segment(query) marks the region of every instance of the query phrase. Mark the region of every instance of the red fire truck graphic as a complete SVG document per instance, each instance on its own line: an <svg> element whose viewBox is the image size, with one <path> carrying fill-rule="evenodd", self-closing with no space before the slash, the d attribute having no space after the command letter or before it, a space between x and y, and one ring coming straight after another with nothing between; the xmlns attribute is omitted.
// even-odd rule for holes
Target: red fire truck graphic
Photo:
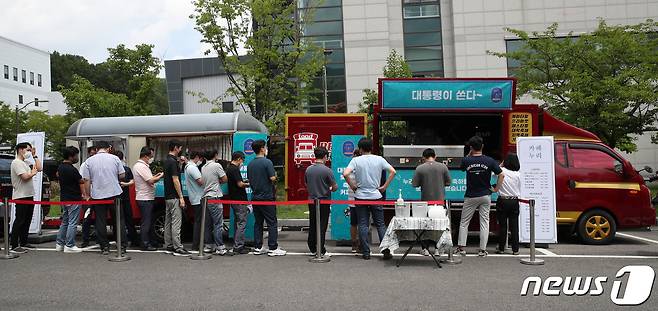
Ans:
<svg viewBox="0 0 658 311"><path fill-rule="evenodd" d="M298 133L293 135L294 145L294 161L296 165L300 165L304 163L310 165L315 161L314 150L317 145L318 134L305 132L303 133Z"/></svg>

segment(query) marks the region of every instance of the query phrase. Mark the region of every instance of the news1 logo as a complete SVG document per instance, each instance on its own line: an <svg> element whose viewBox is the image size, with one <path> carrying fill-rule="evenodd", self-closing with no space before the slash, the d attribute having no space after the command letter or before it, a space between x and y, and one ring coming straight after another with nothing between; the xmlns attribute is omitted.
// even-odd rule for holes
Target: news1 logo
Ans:
<svg viewBox="0 0 658 311"><path fill-rule="evenodd" d="M586 295L593 296L599 296L605 293L605 288L604 284L608 282L608 277L604 276L593 277L589 276L585 277L565 277L553 276L549 277L544 280L537 276L526 277L523 283L520 294L522 296L527 296L532 284L532 296L539 296L541 292L544 296L559 296L563 294L567 296L582 296ZM647 301L651 294L655 278L655 271L650 266L626 266L617 271L610 293L610 299L614 304L622 306L637 306ZM627 280L625 282L621 279L628 274ZM621 290L625 284L625 290Z"/></svg>

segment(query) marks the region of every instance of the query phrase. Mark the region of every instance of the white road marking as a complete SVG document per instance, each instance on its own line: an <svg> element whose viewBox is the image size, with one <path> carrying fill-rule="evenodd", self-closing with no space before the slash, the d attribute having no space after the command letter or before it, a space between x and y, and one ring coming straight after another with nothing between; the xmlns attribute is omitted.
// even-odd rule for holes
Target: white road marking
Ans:
<svg viewBox="0 0 658 311"><path fill-rule="evenodd" d="M658 244L658 241L646 238L636 236L625 233L617 232L616 234L620 236L635 239L640 240L646 242Z"/></svg>
<svg viewBox="0 0 658 311"><path fill-rule="evenodd" d="M557 254L552 252L547 249L541 248L536 248L536 251L538 251L544 254L545 255L553 257L554 256L558 256Z"/></svg>

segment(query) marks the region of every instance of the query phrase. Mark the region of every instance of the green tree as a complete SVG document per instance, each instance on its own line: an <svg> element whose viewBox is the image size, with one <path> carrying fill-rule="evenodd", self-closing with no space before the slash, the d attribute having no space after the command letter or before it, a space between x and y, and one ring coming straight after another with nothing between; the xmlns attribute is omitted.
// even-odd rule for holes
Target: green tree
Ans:
<svg viewBox="0 0 658 311"><path fill-rule="evenodd" d="M72 82L74 73L92 81L95 81L95 65L90 63L83 57L78 55L64 54L55 51L50 55L51 65L51 88L58 91L60 87L68 88Z"/></svg>
<svg viewBox="0 0 658 311"><path fill-rule="evenodd" d="M408 78L412 77L412 72L408 64L405 60L403 56L398 53L395 49L392 49L387 58L387 62L383 70L383 74L385 78ZM368 113L368 129L371 134L372 132L372 115L373 105L377 104L378 98L378 90L364 89L363 94L362 101L359 105L359 113ZM380 137L389 136L404 136L406 131L406 123L402 121L387 121L382 123Z"/></svg>
<svg viewBox="0 0 658 311"><path fill-rule="evenodd" d="M67 109L68 115L74 120L92 117L108 117L138 115L147 115L150 111L141 105L137 105L133 102L124 94L113 93L95 86L88 80L78 75L74 75L70 87L62 90Z"/></svg>
<svg viewBox="0 0 658 311"><path fill-rule="evenodd" d="M216 53L232 85L226 93L236 97L241 108L266 124L272 133L282 133L283 117L287 112L300 110L301 105L316 99L310 94L313 90L313 78L317 76L322 66L322 51L309 41L302 38L302 31L306 24L306 20L311 18L311 12L306 12L298 19L296 1L282 0L194 0L195 12L190 17L195 20L196 28L203 37L202 42L209 44L212 48L205 53L208 54L212 51Z"/></svg>
<svg viewBox="0 0 658 311"><path fill-rule="evenodd" d="M656 119L658 115L658 38L658 23L651 20L635 25L619 25L611 26L600 20L597 30L589 34L577 35L570 33L565 37L557 35L558 24L553 24L544 32L528 32L508 28L507 31L518 37L525 44L519 50L507 52L487 52L493 55L518 61L522 64L514 73L518 80L518 96L528 94L545 102L544 106L553 114L570 123L595 133L607 144L628 152L636 151L636 147L632 135L656 130Z"/></svg>
<svg viewBox="0 0 658 311"><path fill-rule="evenodd" d="M15 142L16 137L15 128L15 112L14 108L5 103L0 100L0 120L6 120L0 123L0 143L7 143L13 146ZM19 114L19 124L20 120L24 120L24 111Z"/></svg>
<svg viewBox="0 0 658 311"><path fill-rule="evenodd" d="M26 113L26 118L22 130L32 132L45 132L46 140L45 151L52 159L61 160L61 151L65 146L66 141L65 136L66 132L71 124L66 116L59 115L49 116L46 112L40 111L30 111Z"/></svg>

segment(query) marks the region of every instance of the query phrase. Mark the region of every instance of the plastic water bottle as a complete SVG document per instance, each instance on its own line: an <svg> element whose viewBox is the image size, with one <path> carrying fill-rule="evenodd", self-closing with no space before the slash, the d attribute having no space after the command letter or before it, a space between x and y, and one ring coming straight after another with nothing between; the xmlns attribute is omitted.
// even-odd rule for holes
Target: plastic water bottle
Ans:
<svg viewBox="0 0 658 311"><path fill-rule="evenodd" d="M404 217L405 202L404 201L402 197L401 190L400 188L399 192L399 196L395 204L395 213L397 217Z"/></svg>

